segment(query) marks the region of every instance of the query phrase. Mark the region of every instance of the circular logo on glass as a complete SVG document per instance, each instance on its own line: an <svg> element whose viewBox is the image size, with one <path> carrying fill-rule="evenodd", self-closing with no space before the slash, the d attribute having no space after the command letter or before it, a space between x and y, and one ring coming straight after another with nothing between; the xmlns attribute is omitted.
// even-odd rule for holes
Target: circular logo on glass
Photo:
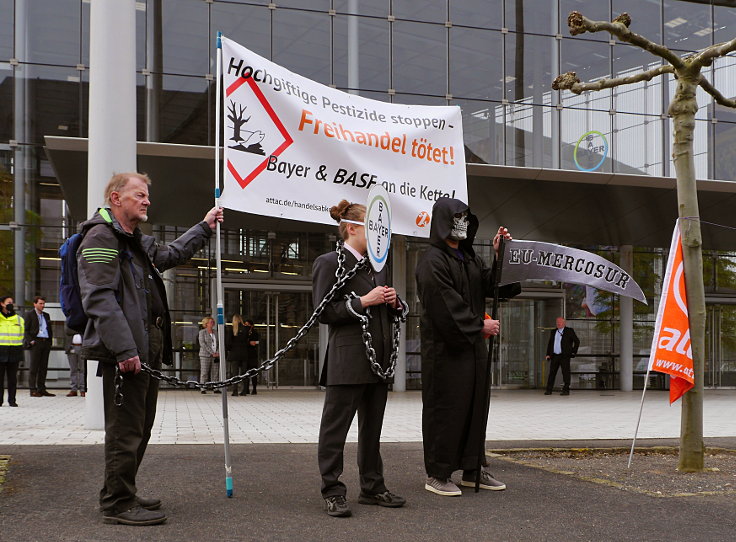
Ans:
<svg viewBox="0 0 736 542"><path fill-rule="evenodd" d="M575 146L574 153L574 161L577 168L582 171L594 171L601 167L607 156L608 150L608 143L604 134L598 131L588 131L580 137Z"/></svg>

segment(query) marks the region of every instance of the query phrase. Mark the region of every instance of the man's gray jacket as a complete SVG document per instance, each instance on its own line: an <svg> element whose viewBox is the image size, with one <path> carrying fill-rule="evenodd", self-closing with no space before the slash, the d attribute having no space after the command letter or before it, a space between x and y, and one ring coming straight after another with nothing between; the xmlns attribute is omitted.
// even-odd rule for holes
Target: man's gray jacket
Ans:
<svg viewBox="0 0 736 542"><path fill-rule="evenodd" d="M186 262L201 248L213 232L204 220L194 226L170 244L158 245L153 237L143 234L137 227L132 234L124 231L109 209L100 209L92 218L79 226L84 235L77 252L78 276L83 308L89 318L83 339L82 353L86 358L111 363L120 362L138 355L143 363L148 363L149 351L148 331L151 315L151 288L157 288L163 304L163 363L170 364L172 356L171 327L164 285L159 273ZM137 262L145 262L143 267Z"/></svg>

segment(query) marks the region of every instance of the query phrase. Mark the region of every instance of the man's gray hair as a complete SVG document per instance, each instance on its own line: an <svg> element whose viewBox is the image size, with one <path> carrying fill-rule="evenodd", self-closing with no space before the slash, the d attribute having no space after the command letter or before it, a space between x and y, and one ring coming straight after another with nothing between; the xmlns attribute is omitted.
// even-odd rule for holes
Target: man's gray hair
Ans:
<svg viewBox="0 0 736 542"><path fill-rule="evenodd" d="M104 202L106 207L110 207L111 205L110 197L112 192L119 192L125 187L131 178L138 178L144 181L147 185L151 185L151 180L146 173L130 172L114 174L106 186L104 194Z"/></svg>

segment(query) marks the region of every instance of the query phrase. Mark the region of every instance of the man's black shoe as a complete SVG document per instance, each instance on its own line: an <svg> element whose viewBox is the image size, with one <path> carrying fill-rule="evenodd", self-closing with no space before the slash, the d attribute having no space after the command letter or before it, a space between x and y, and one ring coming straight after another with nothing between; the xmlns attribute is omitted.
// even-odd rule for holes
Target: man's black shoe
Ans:
<svg viewBox="0 0 736 542"><path fill-rule="evenodd" d="M546 391L545 390L544 395L550 395L553 393L550 391Z"/></svg>
<svg viewBox="0 0 736 542"><path fill-rule="evenodd" d="M565 396L571 395L570 394L570 392L568 391L562 391L560 395Z"/></svg>
<svg viewBox="0 0 736 542"><path fill-rule="evenodd" d="M161 507L161 503L160 499L155 498L151 497L145 497L136 495L136 500L139 505L147 510L157 510Z"/></svg>
<svg viewBox="0 0 736 542"><path fill-rule="evenodd" d="M18 407L18 404L14 402L8 404L10 405L8 406L13 407Z"/></svg>
<svg viewBox="0 0 736 542"><path fill-rule="evenodd" d="M386 507L395 508L401 507L406 503L406 499L400 496L394 494L387 490L382 493L371 495L365 494L361 492L358 501L360 504L375 505Z"/></svg>
<svg viewBox="0 0 736 542"><path fill-rule="evenodd" d="M150 511L145 509L138 505L135 506L126 511L116 514L107 512L103 514L103 522L107 524L118 524L138 526L142 526L155 525L163 523L167 520L165 513L158 511Z"/></svg>
<svg viewBox="0 0 736 542"><path fill-rule="evenodd" d="M324 497L327 514L334 517L346 517L351 516L351 511L344 496L342 495L335 496Z"/></svg>

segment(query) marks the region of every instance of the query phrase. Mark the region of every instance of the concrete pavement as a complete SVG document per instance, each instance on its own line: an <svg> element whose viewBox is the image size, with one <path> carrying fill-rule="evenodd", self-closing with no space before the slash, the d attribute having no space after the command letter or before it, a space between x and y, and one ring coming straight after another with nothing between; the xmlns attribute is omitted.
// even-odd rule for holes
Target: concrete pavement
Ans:
<svg viewBox="0 0 736 542"><path fill-rule="evenodd" d="M96 504L103 471L102 432L84 429L82 398L35 398L19 395L20 408L0 407L0 455L11 455L9 473L0 493L0 542L114 541L163 541L180 542L206 540L245 541L425 541L429 540L560 541L732 541L736 530L736 506L732 494L671 499L649 497L510 462L492 460L494 474L508 485L507 491L474 493L470 488L460 497L439 497L424 490L420 421L421 401L419 392L390 394L382 448L388 488L408 498L406 508L388 509L357 504L356 444L347 444L344 476L354 517L330 518L322 511L315 445L323 395L318 391L262 391L257 397L229 398L235 497L228 499L225 495L220 408L220 396L181 390L162 392L154 435L138 476L139 492L162 499L169 521L153 528L103 525ZM501 448L552 445L560 447L626 445L631 440L641 393L603 392L574 392L570 397L544 396L538 391L503 391L493 393L488 447ZM736 448L736 390L707 391L705 406L705 433L709 444ZM669 407L666 392L649 392L640 431L641 445L677 443L680 406ZM348 440L356 441L354 429Z"/></svg>
<svg viewBox="0 0 736 542"><path fill-rule="evenodd" d="M504 390L493 392L487 435L488 441L629 439L633 438L642 392L596 391L575 391L569 396L545 396L538 390ZM232 443L316 443L324 394L320 391L283 391L263 390L256 396L228 397L230 437ZM70 445L103 443L103 431L91 431L84 427L84 398L69 398L60 393L55 397L30 398L24 389L18 392L19 408L0 407L0 445ZM161 391L151 444L211 444L223 442L221 396L210 393L204 395L192 390ZM421 442L421 392L389 393L382 437L382 442ZM669 405L668 392L647 391L638 438L678 438L680 431L680 404ZM736 390L707 390L704 403L704 436L709 437L736 437ZM357 441L357 430L355 422L348 436L349 443Z"/></svg>

